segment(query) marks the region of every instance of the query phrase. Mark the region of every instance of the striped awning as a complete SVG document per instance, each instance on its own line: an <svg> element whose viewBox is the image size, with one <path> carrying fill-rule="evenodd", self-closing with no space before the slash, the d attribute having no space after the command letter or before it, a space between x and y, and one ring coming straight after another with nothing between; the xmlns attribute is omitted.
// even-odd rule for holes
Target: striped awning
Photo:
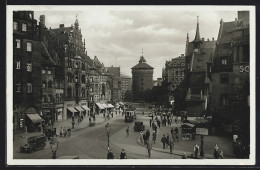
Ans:
<svg viewBox="0 0 260 170"><path fill-rule="evenodd" d="M98 103L95 104L101 109L105 109L103 106L103 105L98 102Z"/></svg>
<svg viewBox="0 0 260 170"><path fill-rule="evenodd" d="M87 106L84 105L80 107L84 108L83 109L87 111L90 110Z"/></svg>
<svg viewBox="0 0 260 170"><path fill-rule="evenodd" d="M75 106L76 110L81 111L86 111L83 109L81 109L83 108L79 106Z"/></svg>
<svg viewBox="0 0 260 170"><path fill-rule="evenodd" d="M26 114L30 119L33 123L41 122L45 121L37 114Z"/></svg>
<svg viewBox="0 0 260 170"><path fill-rule="evenodd" d="M73 107L67 107L68 110L74 113L75 112L79 112Z"/></svg>

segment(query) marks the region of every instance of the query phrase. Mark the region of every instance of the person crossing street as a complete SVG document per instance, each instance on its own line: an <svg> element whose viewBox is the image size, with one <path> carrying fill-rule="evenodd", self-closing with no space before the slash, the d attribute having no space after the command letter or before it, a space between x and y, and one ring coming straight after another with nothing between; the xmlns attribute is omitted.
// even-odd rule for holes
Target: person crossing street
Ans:
<svg viewBox="0 0 260 170"><path fill-rule="evenodd" d="M152 144L149 139L147 142L147 144L148 156L151 157Z"/></svg>

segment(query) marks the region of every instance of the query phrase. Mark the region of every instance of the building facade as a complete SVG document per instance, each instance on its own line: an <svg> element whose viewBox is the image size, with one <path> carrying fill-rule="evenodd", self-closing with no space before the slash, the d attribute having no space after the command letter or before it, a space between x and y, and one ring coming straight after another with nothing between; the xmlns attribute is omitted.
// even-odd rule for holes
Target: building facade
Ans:
<svg viewBox="0 0 260 170"><path fill-rule="evenodd" d="M128 76L123 75L119 76L121 77L121 86L122 98L123 102L125 98L125 93L128 92L128 93L132 93L132 78Z"/></svg>
<svg viewBox="0 0 260 170"><path fill-rule="evenodd" d="M153 70L154 68L147 64L146 61L143 56L141 56L138 64L131 68L132 70L132 81L133 99L135 100L139 100L140 98L140 94L142 94L145 90L150 89L152 89L153 85Z"/></svg>
<svg viewBox="0 0 260 170"><path fill-rule="evenodd" d="M242 131L244 130L243 134L249 134L249 120L250 116L247 116L250 114L249 101L249 70L250 66L249 63L250 59L249 30L249 11L238 11L238 18L231 22L224 22L222 19L220 22L220 26L218 38L217 43L216 52L214 56L214 61L211 67L212 69L211 78L212 76L212 88L213 88L211 96L211 111L214 117L214 121L218 127L225 131L233 132L239 129Z"/></svg>

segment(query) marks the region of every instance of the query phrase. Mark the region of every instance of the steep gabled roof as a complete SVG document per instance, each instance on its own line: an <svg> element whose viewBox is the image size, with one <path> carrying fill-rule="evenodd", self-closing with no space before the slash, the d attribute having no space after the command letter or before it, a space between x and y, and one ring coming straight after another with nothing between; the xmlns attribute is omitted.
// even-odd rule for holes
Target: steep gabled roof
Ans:
<svg viewBox="0 0 260 170"><path fill-rule="evenodd" d="M138 63L138 64L131 68L132 69L155 69L146 63Z"/></svg>

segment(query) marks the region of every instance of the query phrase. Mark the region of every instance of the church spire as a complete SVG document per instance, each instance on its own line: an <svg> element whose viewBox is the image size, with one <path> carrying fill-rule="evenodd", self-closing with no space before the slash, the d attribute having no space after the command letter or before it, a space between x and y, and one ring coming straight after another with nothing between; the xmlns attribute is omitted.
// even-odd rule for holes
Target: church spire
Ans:
<svg viewBox="0 0 260 170"><path fill-rule="evenodd" d="M146 61L143 56L143 48L142 51L142 56L140 56L140 58L139 63L145 63Z"/></svg>
<svg viewBox="0 0 260 170"><path fill-rule="evenodd" d="M74 24L76 30L77 29L79 28L78 17L77 19L78 15L77 13L75 22Z"/></svg>
<svg viewBox="0 0 260 170"><path fill-rule="evenodd" d="M195 39L194 38L193 42L201 42L199 28L199 16L197 16L197 25Z"/></svg>

